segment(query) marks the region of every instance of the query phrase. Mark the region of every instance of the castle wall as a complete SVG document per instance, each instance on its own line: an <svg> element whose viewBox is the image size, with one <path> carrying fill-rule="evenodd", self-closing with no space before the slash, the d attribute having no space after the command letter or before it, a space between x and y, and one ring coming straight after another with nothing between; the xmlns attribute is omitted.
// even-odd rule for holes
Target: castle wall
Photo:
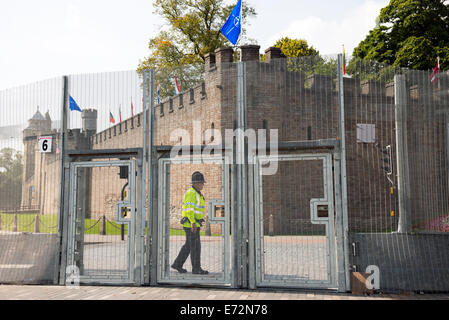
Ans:
<svg viewBox="0 0 449 320"><path fill-rule="evenodd" d="M246 62L247 110L247 128L258 129L279 129L279 141L313 140L339 137L339 119L338 94L335 88L335 79L329 76L313 75L306 77L303 73L288 71L285 58L265 63L254 61ZM381 167L382 163L379 154L379 165L368 170L360 165L360 159L369 163L374 155L379 152L375 145L357 143L356 126L363 118L357 112L362 104L368 106L369 112L389 115L389 119L378 119L374 116L366 119L375 119L377 136L381 144L394 144L392 133L394 105L393 97L379 96L373 83L366 84L362 87L360 83L345 78L345 102L346 114L349 214L354 226L361 228L372 226L374 221L381 222L380 228L387 228L396 222L395 217L390 217L391 209L379 206L390 194L389 184ZM156 134L155 145L170 145L211 144L211 138L203 136L202 141L190 141L195 130L193 121L199 121L201 133L213 127L224 134L224 129L234 129L236 125L237 81L237 66L233 63L206 65L205 83L164 101L155 107ZM278 173L273 177L264 178L263 192L264 206L264 221L268 221L270 214L274 215L274 230L278 233L293 233L300 229L305 232L314 231L308 220L310 216L309 200L322 192L322 175L317 173L309 177L304 176L304 172L322 172L322 163L305 164L308 169L301 168L304 164L294 162L282 164ZM129 119L91 137L94 149L103 149L137 147L142 144L142 127L136 126L132 129ZM179 183L170 183L170 207L173 213L171 223L174 227L178 225L182 195L188 187L191 174L201 168L196 165L184 166L175 165L169 170L173 181L187 181L186 185ZM206 198L220 196L213 188L221 189L221 176L206 166L201 167L208 183L204 191ZM101 204L110 201L111 197L100 190L103 178L93 175L92 195L95 203ZM186 130L189 134L181 139L174 134L176 129ZM93 210L93 217L104 214L101 210ZM115 175L108 180L120 184ZM298 197L298 190L310 196ZM134 116L134 122L143 114ZM268 231L269 224L265 223L264 228ZM113 213L106 213L111 219ZM307 192L302 188L307 184ZM370 188L358 187L370 185Z"/></svg>
<svg viewBox="0 0 449 320"><path fill-rule="evenodd" d="M395 113L393 85L374 81L361 82L356 79L344 78L346 152L349 226L351 230L378 232L396 230L398 221L397 208L397 190L391 193L391 185L383 168L383 155L380 150L390 144L396 160ZM339 96L336 87L336 77L314 74L306 76L303 72L297 72L283 59L270 59L266 62L246 61L246 85L247 129L278 129L279 141L297 141L340 138ZM237 91L237 64L232 63L232 50L222 49L206 58L204 82L176 96L164 100L155 107L155 145L186 145L219 144L218 136L206 135L206 130L214 129L219 130L224 140L226 129L236 129ZM293 234L300 232L322 232L310 224L309 199L320 197L323 189L322 164L318 162L293 162L279 164L279 170L275 175L263 177L263 189L264 229L266 234L270 227L268 222L272 214L274 233ZM416 114L422 113L441 121L431 122L409 122L409 135L410 154L414 160L410 165L413 193L420 196L412 200L414 211L413 216L420 220L420 212L426 212L429 202L425 198L429 190L434 190L434 209L445 212L448 202L440 195L449 192L441 186L447 181L446 118L427 113L425 99L412 91L409 108ZM68 136L70 149L122 149L142 146L143 114L138 114L92 136L73 129ZM172 165L170 169L170 194L171 226L179 228L182 197L190 185L191 174L198 169L203 173L207 182L204 192L206 200L222 198L220 165L186 165ZM120 191L125 181L118 178L118 170L95 170L90 171L89 207L88 217L96 219L104 215L110 220L115 219L115 202L120 199ZM31 184L38 186L46 181L45 172L60 172L56 161L42 160L42 155L27 158L25 163L26 171L23 196ZM357 141L357 127L361 124L375 124L375 143L365 143ZM41 195L28 204L25 196L21 202L28 205L43 203L44 211L54 207L51 197ZM418 167L413 163L424 163L429 157L434 159L430 169ZM26 140L28 150L36 149L35 142ZM392 179L396 187L397 168L393 168ZM31 172L39 168L45 175L34 176ZM245 55L246 59L253 59L259 55ZM434 132L428 136L422 132ZM423 171L427 173L424 180Z"/></svg>

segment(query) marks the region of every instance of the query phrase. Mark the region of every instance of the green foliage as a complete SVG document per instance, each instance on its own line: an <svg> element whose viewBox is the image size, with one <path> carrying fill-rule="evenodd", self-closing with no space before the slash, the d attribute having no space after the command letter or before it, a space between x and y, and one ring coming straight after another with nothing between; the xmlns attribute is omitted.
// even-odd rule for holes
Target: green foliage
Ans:
<svg viewBox="0 0 449 320"><path fill-rule="evenodd" d="M302 39L293 39L288 37L284 37L276 41L274 47L280 48L282 52L287 58L287 66L289 71L303 72L307 75L313 74L332 75L336 74L338 62L337 59L324 59L313 46L309 46L307 41ZM262 57L262 61L264 61L264 57Z"/></svg>
<svg viewBox="0 0 449 320"><path fill-rule="evenodd" d="M0 151L0 208L17 208L20 206L22 189L22 173L23 169L22 160L22 154L10 148L5 148Z"/></svg>
<svg viewBox="0 0 449 320"><path fill-rule="evenodd" d="M283 54L287 57L313 56L318 56L319 52L311 46L309 46L306 40L300 39L292 39L288 37L284 37L276 41L274 47L280 48Z"/></svg>
<svg viewBox="0 0 449 320"><path fill-rule="evenodd" d="M380 63L374 60L360 59L362 58L354 57L349 63L346 69L347 73L351 75L354 78L358 78L361 80L376 80L384 82L388 82L393 81L395 74L402 74L404 71L399 67L395 66L391 66Z"/></svg>
<svg viewBox="0 0 449 320"><path fill-rule="evenodd" d="M153 5L156 13L165 20L164 28L154 37L149 40L150 55L139 63L137 70L140 74L144 69L151 69L156 70L156 80L160 85L160 97L172 96L174 89L173 82L176 69L181 92L202 81L205 57L208 53L212 53L218 48L228 46L230 42L221 34L220 29L226 21L235 4L225 5L223 0L155 0ZM243 2L242 13L244 21L256 15L254 8L250 7ZM242 42L246 31L243 26L241 36L237 45Z"/></svg>
<svg viewBox="0 0 449 320"><path fill-rule="evenodd" d="M444 0L391 0L387 6L382 9L377 20L377 25L355 49L353 53L354 57L366 60L374 60L380 63L414 69L426 70L433 69L439 55L442 67L449 62L449 3Z"/></svg>

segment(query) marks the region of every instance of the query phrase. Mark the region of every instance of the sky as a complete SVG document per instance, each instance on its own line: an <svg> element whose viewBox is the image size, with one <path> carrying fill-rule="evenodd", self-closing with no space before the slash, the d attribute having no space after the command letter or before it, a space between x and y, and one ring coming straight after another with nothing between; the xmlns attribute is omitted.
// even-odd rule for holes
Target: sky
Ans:
<svg viewBox="0 0 449 320"><path fill-rule="evenodd" d="M0 90L68 74L75 74L127 70L135 70L139 62L148 55L148 40L155 35L165 22L153 12L152 0L2 0L0 6ZM348 55L375 25L375 20L381 8L386 6L390 0L322 0L318 1L302 0L243 0L256 9L257 17L244 22L247 29L247 36L261 46L261 53L278 39L285 36L304 39L323 55L341 53L343 44ZM230 4L237 0L226 0Z"/></svg>

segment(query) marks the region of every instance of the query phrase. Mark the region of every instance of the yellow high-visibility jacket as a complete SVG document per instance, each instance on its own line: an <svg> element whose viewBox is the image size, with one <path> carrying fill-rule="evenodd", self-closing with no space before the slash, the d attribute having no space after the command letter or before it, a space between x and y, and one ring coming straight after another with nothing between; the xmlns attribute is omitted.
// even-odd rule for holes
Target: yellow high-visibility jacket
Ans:
<svg viewBox="0 0 449 320"><path fill-rule="evenodd" d="M205 201L203 196L197 191L192 187L186 191L183 199L182 210L182 217L187 217L188 221L181 225L184 227L191 228L193 223L195 223L197 227L201 227L198 221L204 218L205 205Z"/></svg>

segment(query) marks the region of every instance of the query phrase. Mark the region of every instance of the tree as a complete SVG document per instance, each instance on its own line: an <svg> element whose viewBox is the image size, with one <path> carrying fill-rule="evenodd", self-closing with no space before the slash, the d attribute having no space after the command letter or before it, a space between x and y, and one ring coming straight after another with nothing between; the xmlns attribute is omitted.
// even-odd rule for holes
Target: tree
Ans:
<svg viewBox="0 0 449 320"><path fill-rule="evenodd" d="M163 18L166 23L165 28L149 41L150 55L139 63L137 71L141 73L144 69L150 68L156 70L156 79L160 84L161 96L173 95L173 86L174 70L176 70L181 92L202 80L203 68L206 54L214 52L218 48L229 45L228 41L219 31L226 21L236 3L225 5L223 0L155 0L154 4L155 12ZM243 2L242 13L244 21L256 15L254 8L250 7ZM243 26L241 36L237 45L244 41L246 31Z"/></svg>
<svg viewBox="0 0 449 320"><path fill-rule="evenodd" d="M439 55L442 65L449 62L449 2L445 0L392 0L385 8L381 9L380 14L376 21L377 25L354 50L353 56L365 60L374 60L380 63L401 67L423 70L433 69Z"/></svg>
<svg viewBox="0 0 449 320"><path fill-rule="evenodd" d="M318 56L319 52L311 46L309 48L308 41L301 39L293 39L288 37L284 37L276 41L274 47L280 48L283 54L287 57L313 56Z"/></svg>
<svg viewBox="0 0 449 320"><path fill-rule="evenodd" d="M287 37L283 37L275 42L274 47L280 48L282 53L287 57L287 66L290 71L300 71L306 73L306 75L314 74L331 75L335 75L337 71L337 59L326 59L320 55L318 50L312 47L314 46L309 46L307 40L301 39L295 39Z"/></svg>
<svg viewBox="0 0 449 320"><path fill-rule="evenodd" d="M0 208L17 208L20 206L22 189L22 173L23 169L22 160L22 154L10 148L5 148L0 151Z"/></svg>

